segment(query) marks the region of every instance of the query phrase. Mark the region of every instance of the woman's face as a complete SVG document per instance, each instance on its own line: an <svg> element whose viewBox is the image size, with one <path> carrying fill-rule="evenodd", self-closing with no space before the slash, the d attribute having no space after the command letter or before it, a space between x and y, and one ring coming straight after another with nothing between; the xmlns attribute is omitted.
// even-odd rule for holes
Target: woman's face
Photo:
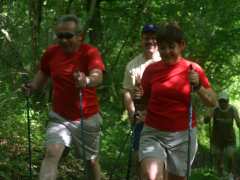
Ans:
<svg viewBox="0 0 240 180"><path fill-rule="evenodd" d="M179 57L181 57L182 51L184 50L185 44L184 42L180 43L174 42L161 42L158 46L161 57L163 61L168 62L176 62Z"/></svg>

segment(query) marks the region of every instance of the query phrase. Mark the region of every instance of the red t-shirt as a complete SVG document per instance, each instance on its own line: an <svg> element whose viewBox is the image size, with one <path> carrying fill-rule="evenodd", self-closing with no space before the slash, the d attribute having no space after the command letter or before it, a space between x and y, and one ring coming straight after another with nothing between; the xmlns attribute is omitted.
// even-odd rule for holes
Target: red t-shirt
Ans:
<svg viewBox="0 0 240 180"><path fill-rule="evenodd" d="M95 48L88 44L84 44L80 46L77 52L70 54L65 54L62 48L58 45L53 45L49 47L43 55L40 64L40 70L51 77L52 82L53 86L52 99L53 107L53 111L57 113L63 117L73 121L75 120L79 120L80 116L80 106L79 89L77 89L74 82L73 73L77 70L84 72L88 77L90 70L95 69L99 69L103 71L105 67L104 66L101 56L97 48ZM96 92L96 88L85 88L82 90L83 98L82 104L83 108L83 115L85 119L96 113L99 112L99 107Z"/></svg>
<svg viewBox="0 0 240 180"><path fill-rule="evenodd" d="M147 113L145 121L146 125L158 129L162 131L171 131L169 132L183 131L188 129L189 110L190 98L190 92L191 88L189 82L189 77L188 79L190 63L193 67L193 68L199 75L202 86L206 88L210 88L210 84L204 72L201 67L197 64L186 60L181 58L178 62L172 65L169 65L161 61L154 63L147 67L143 75L142 80L142 84L144 92L144 96L146 96L148 100ZM193 113L193 122L192 127L195 127L196 125L195 113Z"/></svg>

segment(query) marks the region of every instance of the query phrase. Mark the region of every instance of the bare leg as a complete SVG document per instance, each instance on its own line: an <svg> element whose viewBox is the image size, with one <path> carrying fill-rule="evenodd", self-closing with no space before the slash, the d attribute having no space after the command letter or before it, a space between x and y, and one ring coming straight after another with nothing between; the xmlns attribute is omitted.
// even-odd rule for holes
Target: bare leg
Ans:
<svg viewBox="0 0 240 180"><path fill-rule="evenodd" d="M230 172L234 174L235 170L234 168L235 166L234 160L234 156L232 156L228 158L228 168L229 172Z"/></svg>
<svg viewBox="0 0 240 180"><path fill-rule="evenodd" d="M91 180L100 180L101 178L101 170L100 165L98 159L95 159L91 160L87 160L87 169L88 179Z"/></svg>
<svg viewBox="0 0 240 180"><path fill-rule="evenodd" d="M147 158L143 160L142 159L141 166L141 180L164 180L164 162L161 160L159 159Z"/></svg>
<svg viewBox="0 0 240 180"><path fill-rule="evenodd" d="M57 169L58 163L60 159L65 148L66 147L62 144L52 144L47 146L46 153L43 161L42 161L39 178L41 180L55 180L57 176Z"/></svg>
<svg viewBox="0 0 240 180"><path fill-rule="evenodd" d="M236 168L235 159L234 161L236 153L235 150L235 148L233 147L229 147L227 150L228 165L228 169L229 173L232 173L232 175L236 175Z"/></svg>
<svg viewBox="0 0 240 180"><path fill-rule="evenodd" d="M133 159L132 157L133 165L133 170L134 176L136 179L140 179L140 165L138 153L140 153L138 151L134 151L133 154Z"/></svg>
<svg viewBox="0 0 240 180"><path fill-rule="evenodd" d="M168 173L166 167L164 167L165 171L164 169L164 180L168 180Z"/></svg>
<svg viewBox="0 0 240 180"><path fill-rule="evenodd" d="M168 173L168 180L184 180L187 178L183 176L179 176L169 173Z"/></svg>
<svg viewBox="0 0 240 180"><path fill-rule="evenodd" d="M221 176L223 175L224 161L224 156L222 148L221 151L219 148L219 152L218 152L214 154L215 160L215 164L214 162L218 175Z"/></svg>

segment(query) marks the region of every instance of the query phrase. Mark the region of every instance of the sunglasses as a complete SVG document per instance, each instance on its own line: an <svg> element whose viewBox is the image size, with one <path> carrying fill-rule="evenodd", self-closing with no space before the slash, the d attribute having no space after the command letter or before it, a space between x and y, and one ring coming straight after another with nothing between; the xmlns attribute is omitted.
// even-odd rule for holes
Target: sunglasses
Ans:
<svg viewBox="0 0 240 180"><path fill-rule="evenodd" d="M74 37L75 35L75 33L71 32L57 32L56 35L58 39L70 39Z"/></svg>

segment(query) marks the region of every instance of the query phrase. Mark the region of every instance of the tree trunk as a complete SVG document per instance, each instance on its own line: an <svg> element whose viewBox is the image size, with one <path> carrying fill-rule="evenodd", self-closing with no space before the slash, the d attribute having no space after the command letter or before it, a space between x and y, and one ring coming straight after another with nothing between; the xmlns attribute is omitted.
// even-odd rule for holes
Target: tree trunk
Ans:
<svg viewBox="0 0 240 180"><path fill-rule="evenodd" d="M66 7L65 13L68 14L71 12L71 6L74 0L69 0L69 1Z"/></svg>
<svg viewBox="0 0 240 180"><path fill-rule="evenodd" d="M87 0L87 4L88 16L89 17L87 22L85 26L85 31L89 31L89 33L90 43L95 44L93 45L99 46L102 40L102 30L101 13L100 6L101 0Z"/></svg>
<svg viewBox="0 0 240 180"><path fill-rule="evenodd" d="M3 0L0 0L0 14L2 12L3 8Z"/></svg>
<svg viewBox="0 0 240 180"><path fill-rule="evenodd" d="M36 65L38 60L38 51L39 37L40 29L42 14L42 5L43 1L41 0L34 0L36 1L29 0L29 7L30 23L32 28L31 32L32 42L32 56L33 64Z"/></svg>

